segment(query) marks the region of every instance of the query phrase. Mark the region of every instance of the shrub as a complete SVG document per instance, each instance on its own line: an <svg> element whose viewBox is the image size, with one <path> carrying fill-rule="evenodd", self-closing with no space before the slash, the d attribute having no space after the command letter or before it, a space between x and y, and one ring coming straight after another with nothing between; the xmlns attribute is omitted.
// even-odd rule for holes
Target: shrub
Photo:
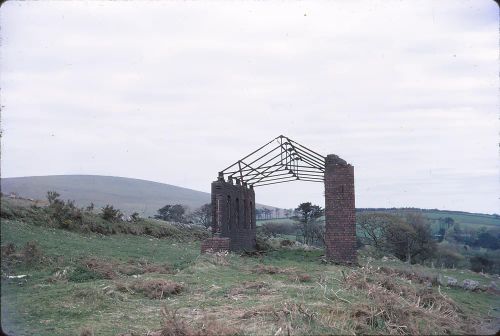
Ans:
<svg viewBox="0 0 500 336"><path fill-rule="evenodd" d="M259 251L268 251L272 249L272 246L266 238L259 236L257 236L256 239L256 250Z"/></svg>
<svg viewBox="0 0 500 336"><path fill-rule="evenodd" d="M123 216L122 212L118 209L116 209L111 205L107 204L109 205L107 205L101 209L101 216L104 220L111 221L119 221L121 220Z"/></svg>
<svg viewBox="0 0 500 336"><path fill-rule="evenodd" d="M60 194L55 191L48 191L47 194L47 199L49 203L49 205L51 205L59 198Z"/></svg>
<svg viewBox="0 0 500 336"><path fill-rule="evenodd" d="M493 268L495 262L486 255L478 255L480 256L475 256L471 258L470 259L470 269L476 272L491 272Z"/></svg>
<svg viewBox="0 0 500 336"><path fill-rule="evenodd" d="M47 208L49 216L54 220L59 228L68 229L75 224L79 227L82 223L83 217L82 210L76 207L74 201L68 200L66 202L61 200L57 197L60 195L56 192L50 192L49 190L47 197L49 204L48 208Z"/></svg>
<svg viewBox="0 0 500 336"><path fill-rule="evenodd" d="M136 222L140 221L141 217L140 219L140 214L138 212L134 212L130 217L131 221Z"/></svg>

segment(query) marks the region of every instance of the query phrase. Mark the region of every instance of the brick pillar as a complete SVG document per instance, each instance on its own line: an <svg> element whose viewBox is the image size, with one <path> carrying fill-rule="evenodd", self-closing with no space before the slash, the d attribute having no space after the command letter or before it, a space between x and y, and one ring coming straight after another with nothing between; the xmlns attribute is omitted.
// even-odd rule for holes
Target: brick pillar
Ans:
<svg viewBox="0 0 500 336"><path fill-rule="evenodd" d="M335 155L327 155L325 163L325 234L326 254L327 260L337 263L344 264L350 264L357 263L356 240L355 209L354 176L354 167Z"/></svg>

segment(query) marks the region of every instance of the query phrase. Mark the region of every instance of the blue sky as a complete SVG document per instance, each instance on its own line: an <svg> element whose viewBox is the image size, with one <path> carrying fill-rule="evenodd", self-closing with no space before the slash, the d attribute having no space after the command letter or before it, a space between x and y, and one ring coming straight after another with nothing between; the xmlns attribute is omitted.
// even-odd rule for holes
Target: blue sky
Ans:
<svg viewBox="0 0 500 336"><path fill-rule="evenodd" d="M53 2L6 2L0 11L2 48L1 55L2 151L1 170L3 177L62 174L97 174L140 178L207 191L217 172L281 133L325 155L335 153L355 166L357 207L393 207L408 206L499 213L499 165L498 6L492 1L442 1L436 1L192 2L99 2L89 1ZM257 188L258 202L288 208L306 200L323 204L323 185L301 182Z"/></svg>

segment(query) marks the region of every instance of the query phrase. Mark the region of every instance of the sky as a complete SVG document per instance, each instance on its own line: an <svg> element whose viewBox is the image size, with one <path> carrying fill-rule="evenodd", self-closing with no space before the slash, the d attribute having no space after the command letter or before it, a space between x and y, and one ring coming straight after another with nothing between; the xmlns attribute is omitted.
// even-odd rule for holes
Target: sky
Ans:
<svg viewBox="0 0 500 336"><path fill-rule="evenodd" d="M155 1L9 1L0 8L1 165L1 177L72 174L90 174L129 177L167 183L207 192L220 171L281 133L323 155L337 154L355 167L356 207L420 207L499 214L499 9L493 0L449 1L235 1L231 2ZM257 202L290 209L307 200L323 206L324 187L321 183L297 182L255 188Z"/></svg>

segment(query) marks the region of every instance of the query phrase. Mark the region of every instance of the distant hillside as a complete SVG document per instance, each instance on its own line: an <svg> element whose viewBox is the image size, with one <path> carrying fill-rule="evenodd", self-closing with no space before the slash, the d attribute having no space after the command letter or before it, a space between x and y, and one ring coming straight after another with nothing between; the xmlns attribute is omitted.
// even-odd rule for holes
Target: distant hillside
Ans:
<svg viewBox="0 0 500 336"><path fill-rule="evenodd" d="M45 200L47 191L52 190L61 194L61 198L74 200L78 206L86 206L93 202L97 208L107 204L111 204L128 214L136 211L145 216L153 216L158 209L167 204L182 204L194 209L210 201L211 194L167 184L137 179L119 177L90 175L56 175L54 176L38 176L7 178L1 178L1 190L3 194L14 193L21 197Z"/></svg>

